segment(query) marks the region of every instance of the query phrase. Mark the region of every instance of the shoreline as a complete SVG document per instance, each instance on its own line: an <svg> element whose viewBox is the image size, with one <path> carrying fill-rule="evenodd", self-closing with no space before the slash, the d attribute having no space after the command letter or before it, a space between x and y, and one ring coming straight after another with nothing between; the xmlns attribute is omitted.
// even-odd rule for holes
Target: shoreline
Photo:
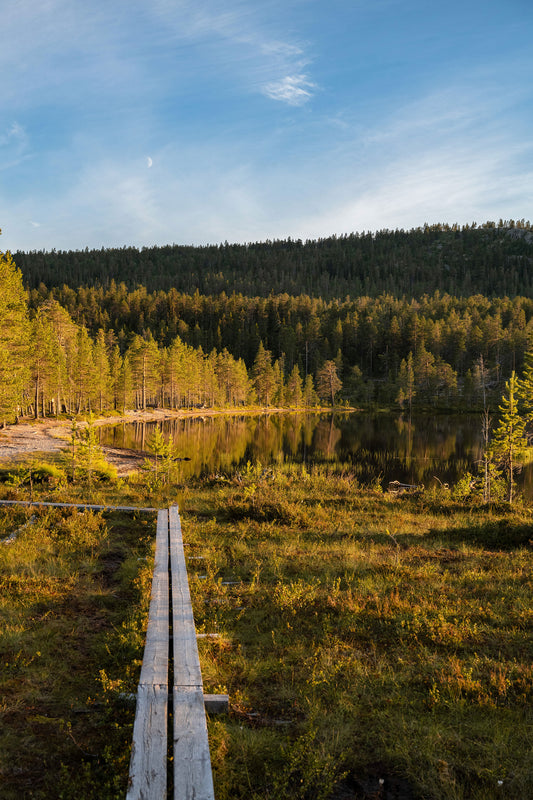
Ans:
<svg viewBox="0 0 533 800"><path fill-rule="evenodd" d="M32 454L56 454L68 446L72 424L71 420L46 418L35 420L26 420L11 424L0 431L0 461L10 463L25 459ZM92 423L97 426L155 422L177 419L200 419L223 416L258 416L268 414L334 413L332 408L273 408L248 407L239 409L201 409L185 410L153 409L142 411L129 411L122 415L95 418ZM132 471L144 460L145 456L135 455L132 451L111 447L102 447L103 451L108 461L117 468L119 475L125 475ZM80 428L88 424L87 420L80 419L76 424ZM342 413L351 412L357 409L339 409Z"/></svg>

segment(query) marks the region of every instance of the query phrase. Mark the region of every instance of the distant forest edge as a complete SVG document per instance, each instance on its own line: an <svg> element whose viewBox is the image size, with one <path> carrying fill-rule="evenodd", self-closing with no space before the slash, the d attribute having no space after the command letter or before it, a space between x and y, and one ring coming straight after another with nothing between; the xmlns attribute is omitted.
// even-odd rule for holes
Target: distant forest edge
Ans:
<svg viewBox="0 0 533 800"><path fill-rule="evenodd" d="M500 220L479 225L428 225L410 230L383 230L375 233L365 232L305 241L289 239L258 243L197 246L173 245L138 249L131 247L81 251L15 252L13 256L29 288L61 286L109 286L112 279L131 290L143 285L149 291L174 289L187 294L215 295L222 292L264 297L273 294L307 295L324 299L366 296L375 297L383 293L413 297L439 292L463 297L478 293L490 297L520 295L533 298L533 231L529 221Z"/></svg>
<svg viewBox="0 0 533 800"><path fill-rule="evenodd" d="M169 408L256 405L298 407L321 403L380 404L408 409L414 404L462 409L490 407L496 412L505 383L515 369L519 373L533 344L533 294L520 287L520 293L452 293L434 287L434 273L444 273L481 283L485 270L490 271L492 287L523 281L526 288L532 285L533 232L528 221L499 223L480 226L430 226L407 233L401 231L357 235L304 244L292 241L214 248L171 248L108 250L79 253L21 254L0 256L0 402L3 419L19 414L43 415L160 406ZM199 275L209 272L207 253L218 253L222 269L245 270L236 292L227 287L204 294L193 281L190 291L160 287L155 268L142 286L137 285L133 260L127 284L110 257L138 258L146 270L154 253L170 253L175 249L206 259L204 267L196 263ZM361 275L374 286L374 264L387 262L375 252L388 253L389 275L406 276L403 267L391 271L396 252L411 258L411 275L421 290L357 292L348 280L350 259L341 253L359 253ZM327 281L315 260L305 269L303 253L328 253L330 282L343 278L350 290L340 297L304 292L302 288L314 273L319 283ZM271 263L274 276L282 260L291 265L298 293L275 292L275 277L269 281L269 291L262 293ZM79 265L97 255L107 265L101 279L78 281ZM26 258L64 265L45 283L40 275L28 276ZM255 274L255 261L244 256L257 251L263 256L262 268ZM429 268L422 254L432 254L438 260ZM250 294L243 293L247 281L251 281ZM186 269L173 268L185 279ZM422 283L422 267L429 281Z"/></svg>

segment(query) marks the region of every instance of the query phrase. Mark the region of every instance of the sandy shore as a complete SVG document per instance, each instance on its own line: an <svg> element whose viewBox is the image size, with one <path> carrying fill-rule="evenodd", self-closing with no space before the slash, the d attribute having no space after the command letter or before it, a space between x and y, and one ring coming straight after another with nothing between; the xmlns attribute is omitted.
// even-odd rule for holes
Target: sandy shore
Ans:
<svg viewBox="0 0 533 800"><path fill-rule="evenodd" d="M20 422L9 426L0 431L0 460L5 463L23 460L32 454L46 455L59 452L68 445L71 434L71 422L60 420L46 419ZM134 469L141 459L130 452L126 453L114 448L104 448L107 460L116 466L120 474L126 474ZM95 424L102 425L127 422L157 420L168 418L167 414L155 412L138 412L115 417L109 417L95 420ZM82 427L87 423L79 422L77 426Z"/></svg>

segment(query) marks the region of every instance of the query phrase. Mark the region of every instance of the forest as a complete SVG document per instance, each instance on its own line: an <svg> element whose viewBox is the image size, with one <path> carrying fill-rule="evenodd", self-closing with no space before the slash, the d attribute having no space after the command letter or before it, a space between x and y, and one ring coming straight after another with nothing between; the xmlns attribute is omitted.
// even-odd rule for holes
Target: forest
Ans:
<svg viewBox="0 0 533 800"><path fill-rule="evenodd" d="M36 418L61 414L75 415L94 412L121 411L159 406L169 408L239 407L253 403L269 406L276 403L299 406L315 404L318 400L312 377L303 382L296 367L285 377L280 358L273 363L270 352L260 346L250 375L243 360L234 358L226 348L205 353L202 348L188 345L177 335L165 346L159 345L149 330L118 337L111 328L99 328L93 337L82 322L76 321L54 297L41 298L38 304L29 306L21 275L9 253L0 257L0 284L3 290L0 297L0 417L3 422L30 415ZM338 390L340 384L334 364L323 364L316 376L328 398L333 385Z"/></svg>
<svg viewBox="0 0 533 800"><path fill-rule="evenodd" d="M20 253L2 256L2 373L2 415L6 419L19 415L39 416L160 406L170 408L256 405L298 407L320 403L407 407L418 405L455 409L495 407L512 372L521 370L533 337L533 294L530 290L533 238L530 222L501 221L480 226L428 226L415 230L359 234L304 243L291 241L215 247L105 250L70 253ZM218 289L209 281L218 274ZM346 293L333 296L335 286Z"/></svg>
<svg viewBox="0 0 533 800"><path fill-rule="evenodd" d="M80 251L14 252L14 258L30 288L68 285L72 287L100 285L107 289L113 279L131 290L143 285L149 291L176 289L179 293L210 295L241 293L247 296L292 295L304 294L329 300L337 298L386 295L417 297L435 292L463 296L481 293L490 297L522 295L533 298L533 233L529 221L501 220L480 225L428 225L407 231L402 230L354 233L303 242L291 239L242 244L225 244L195 247L182 245L136 249L132 247Z"/></svg>

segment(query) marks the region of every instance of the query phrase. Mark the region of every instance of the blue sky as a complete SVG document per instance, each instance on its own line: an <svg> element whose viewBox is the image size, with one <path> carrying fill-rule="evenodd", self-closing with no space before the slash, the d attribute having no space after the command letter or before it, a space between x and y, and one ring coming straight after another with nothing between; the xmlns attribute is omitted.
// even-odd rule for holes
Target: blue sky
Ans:
<svg viewBox="0 0 533 800"><path fill-rule="evenodd" d="M533 219L533 4L528 0L452 0L446 4L423 0L38 0L4 0L0 36L0 221L2 250L64 249L254 241L289 237L307 239L357 231L416 226L436 222L482 222L488 219Z"/></svg>

